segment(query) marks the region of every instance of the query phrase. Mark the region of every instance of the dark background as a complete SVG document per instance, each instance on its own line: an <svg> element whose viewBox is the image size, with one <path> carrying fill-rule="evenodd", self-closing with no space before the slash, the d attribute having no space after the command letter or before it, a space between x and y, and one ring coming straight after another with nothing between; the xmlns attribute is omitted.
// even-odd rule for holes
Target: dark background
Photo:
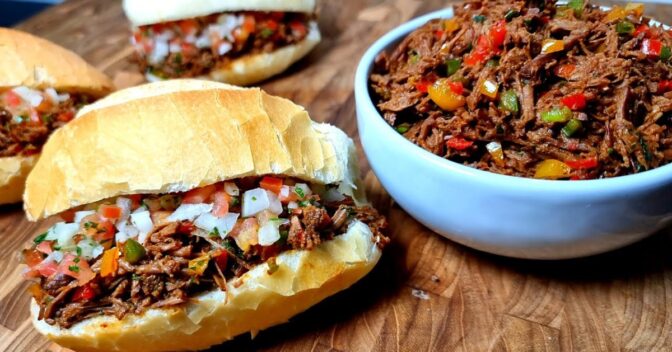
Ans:
<svg viewBox="0 0 672 352"><path fill-rule="evenodd" d="M0 0L0 26L8 27L13 25L24 19L25 19L43 10L52 5L62 2L62 0Z"/></svg>

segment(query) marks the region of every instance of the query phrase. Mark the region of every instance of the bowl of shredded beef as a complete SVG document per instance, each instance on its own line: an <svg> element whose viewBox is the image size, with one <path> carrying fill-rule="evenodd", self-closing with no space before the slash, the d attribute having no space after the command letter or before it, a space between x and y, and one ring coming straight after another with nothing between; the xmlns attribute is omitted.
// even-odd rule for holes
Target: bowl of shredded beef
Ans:
<svg viewBox="0 0 672 352"><path fill-rule="evenodd" d="M632 243L668 225L672 219L672 33L669 28L645 16L645 6L634 2L608 8L582 0L556 1L532 0L526 1L472 0L415 19L389 32L370 47L358 66L355 85L358 126L364 150L376 175L398 204L423 224L447 238L484 251L521 258L554 259L578 257L604 252Z"/></svg>

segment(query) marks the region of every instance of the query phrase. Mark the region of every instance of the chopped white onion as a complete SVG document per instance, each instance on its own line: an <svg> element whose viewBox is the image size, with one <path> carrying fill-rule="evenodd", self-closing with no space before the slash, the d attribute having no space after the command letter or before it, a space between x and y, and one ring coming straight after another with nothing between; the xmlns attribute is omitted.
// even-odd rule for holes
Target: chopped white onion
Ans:
<svg viewBox="0 0 672 352"><path fill-rule="evenodd" d="M12 89L16 94L20 96L23 100L29 103L32 107L36 107L40 105L44 98L42 94L38 91L24 86L20 86Z"/></svg>
<svg viewBox="0 0 672 352"><path fill-rule="evenodd" d="M287 208L291 210L292 209L297 209L298 207L298 203L294 201L292 201L288 203Z"/></svg>
<svg viewBox="0 0 672 352"><path fill-rule="evenodd" d="M47 263L54 262L58 263L62 261L64 257L64 256L63 252L59 251L54 251L48 255L42 262L43 263Z"/></svg>
<svg viewBox="0 0 672 352"><path fill-rule="evenodd" d="M279 195L281 198L285 198L285 199L289 197L291 190L290 186L284 185L281 188Z"/></svg>
<svg viewBox="0 0 672 352"><path fill-rule="evenodd" d="M324 201L329 202L339 202L345 199L345 196L341 193L335 188L327 188L329 189L325 192L323 197Z"/></svg>
<svg viewBox="0 0 672 352"><path fill-rule="evenodd" d="M282 204L278 197L275 193L268 191L267 190L267 194L269 201L269 207L268 209L273 213L277 215L281 214L283 211Z"/></svg>
<svg viewBox="0 0 672 352"><path fill-rule="evenodd" d="M288 223L288 219L272 219L260 228L258 234L258 241L259 245L263 246L267 246L271 245L279 240L281 236L280 237L279 227L284 224Z"/></svg>
<svg viewBox="0 0 672 352"><path fill-rule="evenodd" d="M195 46L200 49L207 48L209 48L212 44L211 40L208 34L206 33L197 38L195 42Z"/></svg>
<svg viewBox="0 0 672 352"><path fill-rule="evenodd" d="M308 185L304 183L298 183L293 187L295 187L295 192L298 194L302 193L304 197L305 196L308 196L312 194L312 192ZM302 190L298 192L296 192L296 191L298 189Z"/></svg>
<svg viewBox="0 0 672 352"><path fill-rule="evenodd" d="M225 182L224 185L224 189L226 193L232 196L238 196L240 195L240 191L237 185L233 182Z"/></svg>
<svg viewBox="0 0 672 352"><path fill-rule="evenodd" d="M78 232L79 228L79 224L75 223L71 223L59 222L49 229L47 236L44 238L47 240L56 240L59 246L64 247L73 244L72 237Z"/></svg>
<svg viewBox="0 0 672 352"><path fill-rule="evenodd" d="M149 61L153 64L157 64L163 62L168 55L170 51L169 49L169 45L167 41L160 40L156 40L154 48L151 53L149 57Z"/></svg>
<svg viewBox="0 0 672 352"><path fill-rule="evenodd" d="M146 210L142 212L131 214L131 221L133 225L137 228L140 234L140 238L144 239L139 243L144 243L144 240L149 232L153 229L153 225L149 211Z"/></svg>
<svg viewBox="0 0 672 352"><path fill-rule="evenodd" d="M81 256L88 260L89 259L93 259L99 256L104 251L104 247L95 241L89 238L85 238L78 243L77 246L80 250Z"/></svg>
<svg viewBox="0 0 672 352"><path fill-rule="evenodd" d="M212 211L213 205L211 204L199 203L201 204L181 204L171 215L166 218L167 221L185 221L183 220L194 221L200 214L208 213Z"/></svg>
<svg viewBox="0 0 672 352"><path fill-rule="evenodd" d="M79 211L75 213L74 219L74 223L79 224L80 224L85 217L95 214L95 211L90 210L88 211Z"/></svg>
<svg viewBox="0 0 672 352"><path fill-rule="evenodd" d="M116 201L116 205L121 209L121 216L119 220L118 219L118 223L125 222L126 222L131 213L132 204L132 200L127 198L122 197L118 197Z"/></svg>
<svg viewBox="0 0 672 352"><path fill-rule="evenodd" d="M211 233L217 229L217 232L222 239L226 237L230 231L234 228L237 220L240 214L234 213L229 213L223 217L216 217L209 213L202 214L195 220L194 225L199 228Z"/></svg>
<svg viewBox="0 0 672 352"><path fill-rule="evenodd" d="M191 33L184 37L184 41L188 43L192 44L196 42L196 38L195 34Z"/></svg>
<svg viewBox="0 0 672 352"><path fill-rule="evenodd" d="M257 188L250 190L246 191L243 195L242 206L242 217L249 217L253 216L261 211L269 208L270 204L267 191L261 188Z"/></svg>
<svg viewBox="0 0 672 352"><path fill-rule="evenodd" d="M223 42L219 45L218 50L218 54L221 56L225 55L227 53L232 50L233 47L232 46L229 42Z"/></svg>
<svg viewBox="0 0 672 352"><path fill-rule="evenodd" d="M54 88L46 88L45 91L46 94L53 103L55 103L59 102L58 95L58 94Z"/></svg>
<svg viewBox="0 0 672 352"><path fill-rule="evenodd" d="M182 52L182 48L180 44L175 43L171 43L169 46L169 52L172 53L180 53Z"/></svg>

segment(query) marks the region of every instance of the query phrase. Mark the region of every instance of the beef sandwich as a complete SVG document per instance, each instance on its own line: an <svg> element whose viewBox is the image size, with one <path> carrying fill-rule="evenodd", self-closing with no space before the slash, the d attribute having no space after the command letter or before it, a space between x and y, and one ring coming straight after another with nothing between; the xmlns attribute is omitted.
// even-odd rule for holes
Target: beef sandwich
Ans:
<svg viewBox="0 0 672 352"><path fill-rule="evenodd" d="M284 71L292 64L307 54L320 40L320 34L315 19L315 0L309 0L219 0L192 2L177 0L150 1L146 0L123 0L124 9L133 27L132 43L142 70L150 81L173 78L197 77L241 85L246 85L260 81Z"/></svg>
<svg viewBox="0 0 672 352"><path fill-rule="evenodd" d="M276 325L359 280L375 266L388 239L384 234L387 221L365 202L352 140L334 126L312 122L304 109L287 100L269 95L257 89L245 89L207 81L175 80L145 85L118 92L81 110L77 119L53 134L28 180L23 204L30 220L57 214L63 219L38 236L22 254L27 266L24 276L35 281L31 288L33 324L43 334L60 345L77 350L165 351L203 349L246 332L252 333Z"/></svg>
<svg viewBox="0 0 672 352"><path fill-rule="evenodd" d="M21 200L26 176L36 161L42 146L52 132L72 119L80 107L108 93L112 88L112 83L106 76L96 70L75 54L46 40L12 29L0 28L0 204L14 203Z"/></svg>

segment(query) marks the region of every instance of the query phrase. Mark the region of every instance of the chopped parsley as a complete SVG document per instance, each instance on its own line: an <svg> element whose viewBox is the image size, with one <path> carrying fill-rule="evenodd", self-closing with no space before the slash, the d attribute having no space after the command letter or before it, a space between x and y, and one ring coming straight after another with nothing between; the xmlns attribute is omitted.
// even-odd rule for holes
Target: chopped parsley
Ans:
<svg viewBox="0 0 672 352"><path fill-rule="evenodd" d="M73 272L78 273L80 269L79 268L77 265L72 265L68 267L69 270Z"/></svg>
<svg viewBox="0 0 672 352"><path fill-rule="evenodd" d="M300 198L304 198L305 197L305 193L304 193L303 189L299 188L300 187L296 187L295 186L294 191Z"/></svg>
<svg viewBox="0 0 672 352"><path fill-rule="evenodd" d="M485 22L486 18L486 16L482 15L477 15L473 17L473 21L477 23L481 23Z"/></svg>
<svg viewBox="0 0 672 352"><path fill-rule="evenodd" d="M84 228L88 230L91 229L97 229L97 224L89 221L89 222L84 223Z"/></svg>
<svg viewBox="0 0 672 352"><path fill-rule="evenodd" d="M36 237L33 241L36 244L38 244L44 241L46 238L48 234L48 232L44 232Z"/></svg>
<svg viewBox="0 0 672 352"><path fill-rule="evenodd" d="M217 227L216 227L209 233L209 237L211 238L215 238L220 236L220 233Z"/></svg>
<svg viewBox="0 0 672 352"><path fill-rule="evenodd" d="M240 201L238 197L232 197L232 198L231 202L233 206L240 204Z"/></svg>
<svg viewBox="0 0 672 352"><path fill-rule="evenodd" d="M133 273L131 278L132 278L133 281L138 281L140 280L140 276L134 273Z"/></svg>
<svg viewBox="0 0 672 352"><path fill-rule="evenodd" d="M263 39L267 39L268 38L274 34L274 32L272 29L268 28L264 28L260 33L260 35Z"/></svg>
<svg viewBox="0 0 672 352"><path fill-rule="evenodd" d="M77 256L81 256L82 255L82 251L81 247L77 246L76 249Z"/></svg>
<svg viewBox="0 0 672 352"><path fill-rule="evenodd" d="M76 263L79 263L80 262L80 258L78 257L76 257L72 260Z"/></svg>

